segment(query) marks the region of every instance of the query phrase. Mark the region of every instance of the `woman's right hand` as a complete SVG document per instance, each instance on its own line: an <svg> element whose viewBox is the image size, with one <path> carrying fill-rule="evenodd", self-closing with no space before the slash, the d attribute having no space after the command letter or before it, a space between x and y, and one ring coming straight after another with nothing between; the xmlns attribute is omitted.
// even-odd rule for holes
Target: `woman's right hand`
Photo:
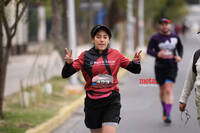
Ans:
<svg viewBox="0 0 200 133"><path fill-rule="evenodd" d="M66 63L71 64L73 61L72 54L72 50L71 48L70 53L66 47L65 50L66 54L64 59Z"/></svg>
<svg viewBox="0 0 200 133"><path fill-rule="evenodd" d="M181 103L180 101L179 106L179 108L182 113L185 109L186 105L185 103Z"/></svg>
<svg viewBox="0 0 200 133"><path fill-rule="evenodd" d="M161 50L159 51L157 56L160 58L164 58L164 52L166 51L163 50Z"/></svg>

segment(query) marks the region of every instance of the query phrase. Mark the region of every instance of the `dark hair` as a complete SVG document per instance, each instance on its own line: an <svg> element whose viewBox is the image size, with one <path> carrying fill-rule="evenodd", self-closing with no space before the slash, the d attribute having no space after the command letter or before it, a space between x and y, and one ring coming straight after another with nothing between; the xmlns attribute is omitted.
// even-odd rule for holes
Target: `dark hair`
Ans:
<svg viewBox="0 0 200 133"><path fill-rule="evenodd" d="M91 31L91 37L94 38L97 32L101 30L105 31L108 35L110 40L112 36L111 30L106 26L104 25L97 25L93 27Z"/></svg>

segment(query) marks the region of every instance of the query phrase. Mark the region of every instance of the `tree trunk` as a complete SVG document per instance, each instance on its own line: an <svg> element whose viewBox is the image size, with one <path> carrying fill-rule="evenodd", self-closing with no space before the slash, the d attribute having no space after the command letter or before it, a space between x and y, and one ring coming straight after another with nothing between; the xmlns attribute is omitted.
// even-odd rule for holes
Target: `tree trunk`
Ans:
<svg viewBox="0 0 200 133"><path fill-rule="evenodd" d="M62 36L62 19L61 14L59 8L60 10L57 0L51 0L52 8L52 12L53 16L52 21L52 26L51 28L50 37L54 44L55 49L58 50L59 53L61 57L64 57L65 55L65 48L66 46L64 44L64 40Z"/></svg>
<svg viewBox="0 0 200 133"><path fill-rule="evenodd" d="M1 14L0 17L0 119L4 118L3 117L2 107L3 105L3 94L1 93L5 93L3 91L4 86L3 73L3 34L2 23Z"/></svg>
<svg viewBox="0 0 200 133"><path fill-rule="evenodd" d="M4 55L5 51L3 48L3 32L2 19L0 15L0 119L4 118L3 117L3 102L4 94L5 80L6 71L5 73Z"/></svg>
<svg viewBox="0 0 200 133"><path fill-rule="evenodd" d="M17 26L19 22L19 21L23 15L24 12L26 8L28 3L27 2L29 1L19 1L16 6L17 8L16 12L18 15L15 20L14 25L13 24L10 28L9 26L10 26L7 19L6 14L4 11L6 6L12 1L6 1L9 3L4 3L4 1L2 2L0 2L0 119L4 118L3 117L3 105L4 97L5 83L6 79L7 67L9 57L12 44L12 40L14 36L15 35L17 30ZM25 4L21 12L17 12L19 11L20 4L21 2L25 2ZM6 35L7 41L5 47L4 44L3 39L3 35ZM3 27L5 28L6 34L3 34Z"/></svg>
<svg viewBox="0 0 200 133"><path fill-rule="evenodd" d="M10 51L11 47L5 47L4 49L3 42L3 27L2 22L0 17L0 119L3 119L3 107L4 93L5 87L6 77L7 71L7 67L9 56ZM11 46L12 45L8 45L11 44L11 38L8 38L7 44L6 46L9 46L7 45Z"/></svg>
<svg viewBox="0 0 200 133"><path fill-rule="evenodd" d="M110 6L108 10L106 21L106 23L111 30L113 29L116 22L119 17L119 9L118 4L116 0L112 0L110 4Z"/></svg>
<svg viewBox="0 0 200 133"><path fill-rule="evenodd" d="M0 64L0 119L4 118L3 117L3 103L4 97L5 83L6 82L5 79L6 79L7 67L8 57L4 59L3 58L3 63ZM1 55L2 57L2 54Z"/></svg>
<svg viewBox="0 0 200 133"><path fill-rule="evenodd" d="M67 19L67 0L63 0L62 2L63 12L63 35L66 42L67 42L68 33L66 32L68 31L67 28L67 22L68 24Z"/></svg>
<svg viewBox="0 0 200 133"><path fill-rule="evenodd" d="M125 13L124 11L120 10L119 1L120 0L114 0L110 1L110 4L108 8L106 19L106 25L112 30L117 22L124 21L125 19L126 14Z"/></svg>
<svg viewBox="0 0 200 133"><path fill-rule="evenodd" d="M119 34L121 43L121 47L120 48L121 52L125 54L127 48L126 39L126 23L122 21L120 24L120 33Z"/></svg>
<svg viewBox="0 0 200 133"><path fill-rule="evenodd" d="M138 2L140 0L136 0L135 3L136 6L137 5L136 7L135 5L136 10L136 15L135 19L136 17L135 28L134 41L134 45L135 43L134 47L135 51L138 46L138 41L139 43L138 36L139 38L138 34L139 30L138 21Z"/></svg>

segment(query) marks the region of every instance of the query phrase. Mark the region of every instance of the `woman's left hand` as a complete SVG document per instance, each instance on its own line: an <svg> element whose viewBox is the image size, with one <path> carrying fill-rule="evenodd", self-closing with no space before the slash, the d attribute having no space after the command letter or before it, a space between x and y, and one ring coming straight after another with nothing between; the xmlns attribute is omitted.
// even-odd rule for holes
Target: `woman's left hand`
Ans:
<svg viewBox="0 0 200 133"><path fill-rule="evenodd" d="M141 56L142 50L138 51L140 52L135 53L133 60L133 62L140 62L141 60Z"/></svg>
<svg viewBox="0 0 200 133"><path fill-rule="evenodd" d="M182 59L180 56L174 56L176 62L180 62Z"/></svg>

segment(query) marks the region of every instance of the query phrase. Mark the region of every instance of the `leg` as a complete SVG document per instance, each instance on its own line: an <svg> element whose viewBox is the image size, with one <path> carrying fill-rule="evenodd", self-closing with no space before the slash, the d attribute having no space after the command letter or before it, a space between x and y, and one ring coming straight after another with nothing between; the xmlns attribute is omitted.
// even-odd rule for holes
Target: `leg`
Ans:
<svg viewBox="0 0 200 133"><path fill-rule="evenodd" d="M112 101L106 109L104 113L102 127L102 133L116 133L117 127L119 123L121 118L120 117L120 111L121 107L120 98L120 94L117 92L113 92L114 94L114 98L113 96Z"/></svg>
<svg viewBox="0 0 200 133"><path fill-rule="evenodd" d="M166 104L173 104L173 93L172 89L173 85L173 82L166 82L164 86L164 100Z"/></svg>
<svg viewBox="0 0 200 133"><path fill-rule="evenodd" d="M166 104L164 100L164 85L160 85L160 100L163 110L163 119L167 119L165 118L166 116L165 104Z"/></svg>
<svg viewBox="0 0 200 133"><path fill-rule="evenodd" d="M172 90L173 82L169 81L168 81L164 84L163 89L164 93L164 97L165 107L164 106L166 113L166 118L163 120L167 123L171 123L170 116L171 111L173 102L173 94Z"/></svg>
<svg viewBox="0 0 200 133"><path fill-rule="evenodd" d="M174 68L170 70L169 70L167 75L165 79L164 90L164 102L165 100L166 104L171 104L172 106L173 102L173 89L172 91L173 85L174 84L177 74L178 68Z"/></svg>
<svg viewBox="0 0 200 133"><path fill-rule="evenodd" d="M103 106L102 108L96 108L97 104L95 100L94 102L91 98L90 100L86 95L85 101L85 105L84 109L85 115L85 124L88 129L90 129L90 132L93 133L101 133L102 127L102 121L101 119L103 118L101 118L103 110ZM98 104L99 106L101 105L99 104Z"/></svg>
<svg viewBox="0 0 200 133"><path fill-rule="evenodd" d="M115 126L105 125L103 126L102 127L102 132L100 133L116 133L116 127Z"/></svg>
<svg viewBox="0 0 200 133"><path fill-rule="evenodd" d="M163 109L163 118L164 122L169 123L171 123L170 117L170 113L172 108L173 98L172 88L173 84L174 83L176 78L177 72L178 69L176 68L172 68L174 69L170 68L171 69L164 68L155 67L156 80L157 80L160 86L160 99Z"/></svg>
<svg viewBox="0 0 200 133"><path fill-rule="evenodd" d="M160 101L163 102L164 102L164 85L160 85Z"/></svg>
<svg viewBox="0 0 200 133"><path fill-rule="evenodd" d="M164 76L163 71L161 68L157 67L155 67L155 76L157 83L158 81L159 87L159 94L160 100L163 110L163 117L167 116L166 115L165 107L164 94L164 84L165 76L164 78L163 74Z"/></svg>

